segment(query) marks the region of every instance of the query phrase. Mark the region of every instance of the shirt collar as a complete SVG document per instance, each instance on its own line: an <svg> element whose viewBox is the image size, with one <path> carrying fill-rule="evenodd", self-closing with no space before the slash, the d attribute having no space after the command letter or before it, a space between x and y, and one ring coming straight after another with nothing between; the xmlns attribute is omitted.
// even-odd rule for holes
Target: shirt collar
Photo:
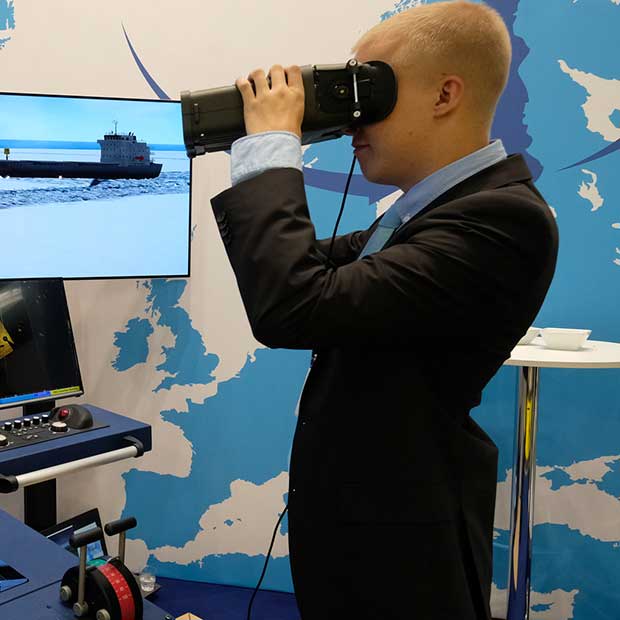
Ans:
<svg viewBox="0 0 620 620"><path fill-rule="evenodd" d="M501 140L497 139L486 146L436 171L416 184L401 196L397 200L393 205L399 216L402 224L406 222L443 193L474 174L506 158L507 154Z"/></svg>

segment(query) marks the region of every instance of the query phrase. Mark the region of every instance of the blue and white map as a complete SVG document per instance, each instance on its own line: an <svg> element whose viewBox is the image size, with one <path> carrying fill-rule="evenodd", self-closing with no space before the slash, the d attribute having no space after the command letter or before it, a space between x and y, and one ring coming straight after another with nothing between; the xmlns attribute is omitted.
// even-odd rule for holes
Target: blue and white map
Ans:
<svg viewBox="0 0 620 620"><path fill-rule="evenodd" d="M209 193L194 192L194 210L202 211L194 232L191 279L109 283L102 296L96 283L70 283L69 302L77 307L77 332L81 363L91 369L86 378L88 400L152 423L155 449L136 464L110 466L110 480L122 480L122 494L109 494L113 512L137 516L140 536L130 542L132 557L153 564L160 575L253 587L261 571L272 530L286 502L288 461L297 401L308 368L309 352L263 349L251 336L217 231L207 219ZM535 325L593 329L591 339L620 342L620 152L620 0L491 0L510 28L514 52L511 79L498 110L493 133L504 141L508 151L525 153L539 189L552 208L560 230L560 253L555 280ZM620 395L620 370L542 370L541 375L532 587L532 620L618 620L620 616ZM509 510L517 376L515 368L502 368L484 392L483 403L472 413L500 448L495 534L493 612L501 616L505 607L508 567ZM308 199L319 238L331 235L351 159L350 138L306 147L304 157ZM366 227L400 195L392 188L373 186L356 177L339 230L343 232ZM276 540L264 587L292 591L288 562L286 520ZM0 0L0 57L10 50L14 29L19 29L19 2ZM226 155L197 159L196 178L227 174ZM419 2L406 0L393 4L376 0L376 21ZM95 317L105 317L105 324L89 337ZM93 493L106 494L108 486L93 481ZM157 78L157 64L144 62L153 77Z"/></svg>
<svg viewBox="0 0 620 620"><path fill-rule="evenodd" d="M9 31L15 29L14 6L14 0L0 0L0 50L10 40Z"/></svg>

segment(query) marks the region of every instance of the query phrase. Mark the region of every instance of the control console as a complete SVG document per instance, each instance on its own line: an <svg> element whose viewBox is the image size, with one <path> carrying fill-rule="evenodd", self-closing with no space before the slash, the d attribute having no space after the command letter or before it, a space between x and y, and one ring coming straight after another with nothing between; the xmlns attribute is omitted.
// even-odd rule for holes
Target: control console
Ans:
<svg viewBox="0 0 620 620"><path fill-rule="evenodd" d="M66 405L58 407L47 413L17 418L0 423L0 452L16 448L47 441L96 429L104 428L108 426L95 420L88 408L80 405Z"/></svg>
<svg viewBox="0 0 620 620"><path fill-rule="evenodd" d="M132 582L137 585L134 576L124 567L123 536L129 524L125 520L106 525L105 530L109 537L119 535L119 557L108 563L94 575L90 565L85 570L83 596L80 600L80 570L76 565L76 557L61 545L52 542L0 509L0 530L2 537L0 544L0 583L3 575L2 565L15 568L6 577L16 582L13 588L3 590L0 586L0 620L77 620L72 607L76 603L81 603L76 610L88 612L79 620L110 619L174 620L172 615L145 599L141 600L141 591L132 587ZM109 429L98 432L105 434L122 422L122 418L108 412ZM97 418L106 418L106 411L92 406L93 412ZM83 534L89 534L91 530L82 532L82 539L73 542L85 543ZM61 582L64 573L67 577Z"/></svg>

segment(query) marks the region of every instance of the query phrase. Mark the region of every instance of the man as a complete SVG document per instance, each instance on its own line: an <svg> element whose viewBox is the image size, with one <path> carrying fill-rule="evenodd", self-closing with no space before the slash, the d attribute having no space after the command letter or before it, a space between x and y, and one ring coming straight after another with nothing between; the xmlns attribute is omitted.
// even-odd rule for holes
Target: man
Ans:
<svg viewBox="0 0 620 620"><path fill-rule="evenodd" d="M483 4L458 1L420 5L384 21L364 35L354 49L358 61L383 60L395 68L399 91L395 109L385 120L354 130L352 143L364 175L371 181L400 186L404 194L372 228L336 238L330 262L327 258L329 240L317 241L306 207L299 140L304 98L299 67L271 67L271 87L261 69L236 82L244 101L247 135L232 146L233 187L211 200L255 337L269 347L313 349L316 355L301 398L290 468L289 517L290 557L295 591L303 620L358 619L483 620L489 617L497 453L495 445L468 415L480 401L481 392L536 316L553 276L558 244L556 225L521 155L507 156L500 141L488 141L496 103L506 83L510 61L510 38L498 13Z"/></svg>

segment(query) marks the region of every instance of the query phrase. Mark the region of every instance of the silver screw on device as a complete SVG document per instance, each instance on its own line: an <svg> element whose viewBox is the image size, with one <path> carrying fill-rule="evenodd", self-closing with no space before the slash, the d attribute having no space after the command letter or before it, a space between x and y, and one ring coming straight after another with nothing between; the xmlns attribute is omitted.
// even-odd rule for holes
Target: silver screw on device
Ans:
<svg viewBox="0 0 620 620"><path fill-rule="evenodd" d="M82 605L78 602L76 602L73 606L73 611L75 616L80 617L85 616L88 612L88 606L86 602L85 601Z"/></svg>

